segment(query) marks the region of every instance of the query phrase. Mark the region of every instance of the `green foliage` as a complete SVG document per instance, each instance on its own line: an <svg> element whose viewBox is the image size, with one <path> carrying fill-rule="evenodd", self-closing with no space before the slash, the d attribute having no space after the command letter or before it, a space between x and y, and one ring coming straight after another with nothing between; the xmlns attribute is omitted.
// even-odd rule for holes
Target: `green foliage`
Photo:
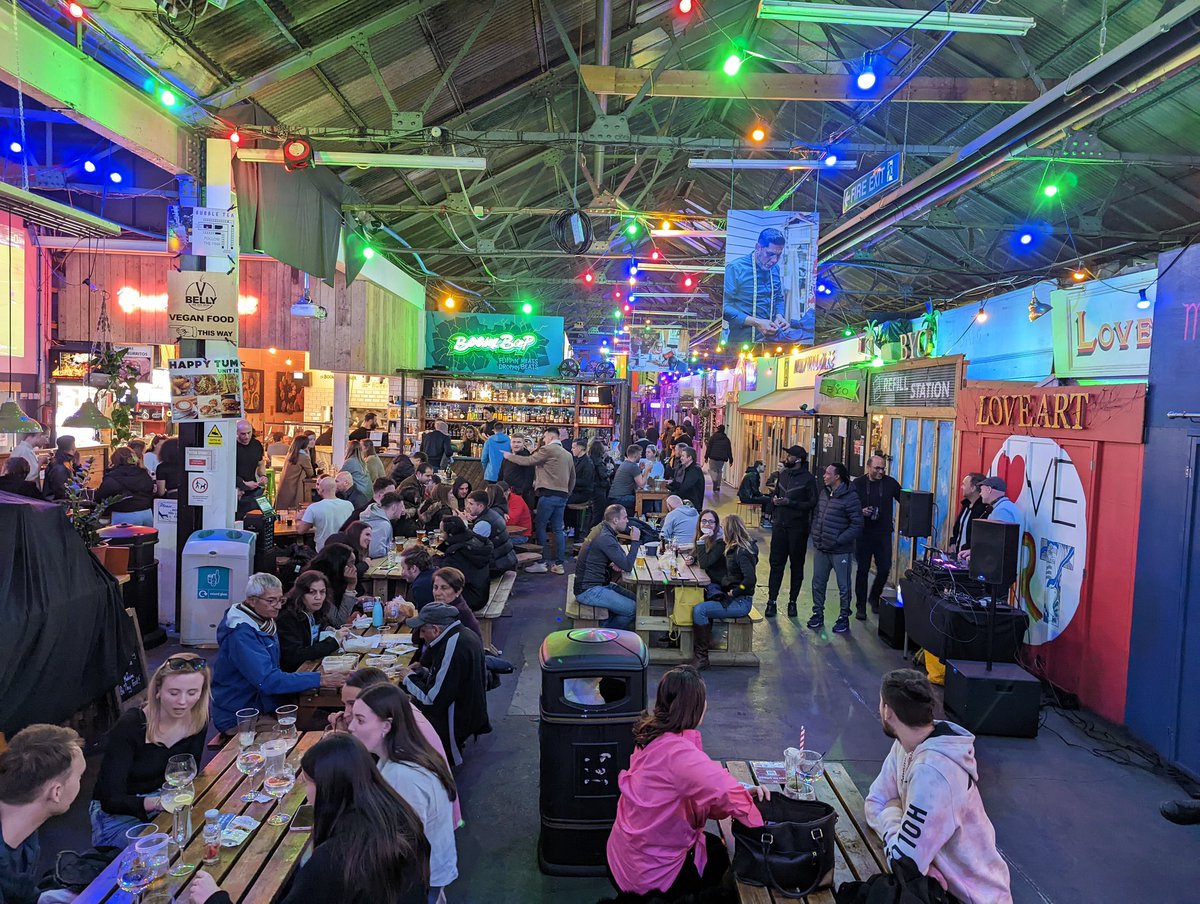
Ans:
<svg viewBox="0 0 1200 904"><path fill-rule="evenodd" d="M92 373L103 375L106 381L99 394L106 396L112 410L106 412L113 425L111 433L110 446L115 447L125 444L133 437L132 426L133 414L138 401L137 381L139 374L138 368L124 361L129 348L108 347L93 354L90 364Z"/></svg>
<svg viewBox="0 0 1200 904"><path fill-rule="evenodd" d="M103 517L109 508L124 497L114 497L94 504L92 491L87 485L95 459L90 457L76 466L70 480L66 482L67 498L67 513L73 527L89 548L97 545L101 542L98 532Z"/></svg>

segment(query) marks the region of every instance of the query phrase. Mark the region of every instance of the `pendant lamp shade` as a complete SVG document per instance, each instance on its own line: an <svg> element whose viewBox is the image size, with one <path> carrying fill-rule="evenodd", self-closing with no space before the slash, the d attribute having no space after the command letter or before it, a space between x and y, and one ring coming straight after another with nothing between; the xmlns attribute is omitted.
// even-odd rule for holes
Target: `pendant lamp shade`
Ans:
<svg viewBox="0 0 1200 904"><path fill-rule="evenodd" d="M27 434L34 434L43 432L43 427L39 422L25 414L17 404L15 400L10 399L0 405L0 433Z"/></svg>
<svg viewBox="0 0 1200 904"><path fill-rule="evenodd" d="M93 400L88 399L81 406L79 410L64 420L64 426L96 429L96 430L112 428L112 421L101 412Z"/></svg>

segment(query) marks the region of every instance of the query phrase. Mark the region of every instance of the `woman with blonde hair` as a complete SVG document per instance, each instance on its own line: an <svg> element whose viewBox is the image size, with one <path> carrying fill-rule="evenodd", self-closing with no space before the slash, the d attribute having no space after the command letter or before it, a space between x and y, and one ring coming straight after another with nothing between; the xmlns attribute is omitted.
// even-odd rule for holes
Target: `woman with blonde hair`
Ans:
<svg viewBox="0 0 1200 904"><path fill-rule="evenodd" d="M311 492L305 493L306 481L315 479L315 473L311 458L308 453L309 437L302 432L293 439L284 461L275 503L276 510L290 510L299 508L311 501Z"/></svg>
<svg viewBox="0 0 1200 904"><path fill-rule="evenodd" d="M350 474L353 478L355 488L368 500L372 497L373 489L373 482L369 475L368 468L362 441L352 440L347 443L346 450L346 458L340 469Z"/></svg>
<svg viewBox="0 0 1200 904"><path fill-rule="evenodd" d="M723 527L725 550L725 574L720 583L720 592L714 599L698 604L693 610L694 667L702 671L710 666L708 658L712 637L711 619L732 619L747 616L753 604L758 556L757 545L750 537L742 519L735 515L726 515Z"/></svg>
<svg viewBox="0 0 1200 904"><path fill-rule="evenodd" d="M385 476L386 470L384 465L378 454L373 441L369 439L360 440L363 457L372 486L377 479Z"/></svg>
<svg viewBox="0 0 1200 904"><path fill-rule="evenodd" d="M156 670L149 682L146 704L123 713L111 731L89 808L93 846L125 847L127 829L153 817L162 810L157 792L162 786L168 761L175 755L191 755L198 766L203 753L208 721L211 673L206 660L191 652L171 656Z"/></svg>

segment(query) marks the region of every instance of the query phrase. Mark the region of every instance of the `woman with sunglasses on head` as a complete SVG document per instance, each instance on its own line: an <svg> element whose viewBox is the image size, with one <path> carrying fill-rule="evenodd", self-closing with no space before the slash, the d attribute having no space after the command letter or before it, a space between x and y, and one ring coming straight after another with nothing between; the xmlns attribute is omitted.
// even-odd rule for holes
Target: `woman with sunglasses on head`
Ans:
<svg viewBox="0 0 1200 904"><path fill-rule="evenodd" d="M321 571L307 570L300 574L286 598L276 622L280 648L280 666L285 671L294 672L306 662L336 654L350 632L349 628L335 623L338 616L330 595L328 579Z"/></svg>
<svg viewBox="0 0 1200 904"><path fill-rule="evenodd" d="M312 856L296 870L274 899L279 904L428 904L430 847L417 814L383 779L363 744L347 734L331 734L305 752L300 762L300 779L313 806ZM233 896L218 887L212 875L200 870L190 884L187 899L192 904L232 904Z"/></svg>
<svg viewBox="0 0 1200 904"><path fill-rule="evenodd" d="M145 822L162 811L157 793L162 786L168 761L174 755L191 754L198 765L203 754L208 718L211 675L206 660L193 653L180 653L168 659L156 670L149 684L146 704L123 713L111 731L89 807L93 847L125 847L125 832L134 825Z"/></svg>
<svg viewBox="0 0 1200 904"><path fill-rule="evenodd" d="M387 684L368 688L353 703L349 732L361 741L370 753L376 757L378 769L385 780L418 814L431 847L430 864L430 902L435 902L444 888L450 885L458 876L452 802L457 798L457 789L447 762L425 739L414 717L415 711L406 694L397 687Z"/></svg>

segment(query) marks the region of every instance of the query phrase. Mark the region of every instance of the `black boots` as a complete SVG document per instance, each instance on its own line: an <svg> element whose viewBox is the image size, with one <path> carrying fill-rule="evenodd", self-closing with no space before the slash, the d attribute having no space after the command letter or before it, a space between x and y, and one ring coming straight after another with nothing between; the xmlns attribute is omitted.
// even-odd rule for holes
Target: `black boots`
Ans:
<svg viewBox="0 0 1200 904"><path fill-rule="evenodd" d="M789 602L787 609L787 616L791 618L795 618L798 614L796 601L793 600Z"/></svg>
<svg viewBox="0 0 1200 904"><path fill-rule="evenodd" d="M693 624L693 642L694 654L691 666L701 671L709 669L709 654L712 638L712 625L710 623L705 625Z"/></svg>
<svg viewBox="0 0 1200 904"><path fill-rule="evenodd" d="M777 605L775 600L769 600L764 613L765 617L770 618L776 617L777 613Z"/></svg>

